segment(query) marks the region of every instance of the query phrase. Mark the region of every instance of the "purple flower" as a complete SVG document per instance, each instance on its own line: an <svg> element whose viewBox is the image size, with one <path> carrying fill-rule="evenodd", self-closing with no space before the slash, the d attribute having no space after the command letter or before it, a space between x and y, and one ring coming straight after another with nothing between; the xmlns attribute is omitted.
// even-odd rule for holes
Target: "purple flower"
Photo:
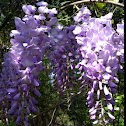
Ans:
<svg viewBox="0 0 126 126"><path fill-rule="evenodd" d="M55 15L53 14L57 14L58 13L56 9L57 8L51 8L53 9L49 9L49 17L51 18Z"/></svg>
<svg viewBox="0 0 126 126"><path fill-rule="evenodd" d="M35 87L34 92L34 94L38 96L41 96L41 94Z"/></svg>
<svg viewBox="0 0 126 126"><path fill-rule="evenodd" d="M11 108L8 113L9 114L13 114L16 108L17 108L19 104L16 100L14 103L13 102Z"/></svg>
<svg viewBox="0 0 126 126"><path fill-rule="evenodd" d="M112 112L114 111L112 105L113 104L108 103L107 105L108 109Z"/></svg>
<svg viewBox="0 0 126 126"><path fill-rule="evenodd" d="M23 10L26 14L31 15L35 13L36 7L31 5L23 5L22 10L23 8Z"/></svg>
<svg viewBox="0 0 126 126"><path fill-rule="evenodd" d="M24 121L24 125L27 126L28 126L28 122Z"/></svg>
<svg viewBox="0 0 126 126"><path fill-rule="evenodd" d="M43 1L39 2L37 2L36 5L39 6L48 6L48 3Z"/></svg>
<svg viewBox="0 0 126 126"><path fill-rule="evenodd" d="M42 6L38 8L38 10L41 14L45 13L49 13L49 9L45 6Z"/></svg>
<svg viewBox="0 0 126 126"><path fill-rule="evenodd" d="M36 108L33 106L32 107L32 111L33 113L37 113L38 112Z"/></svg>
<svg viewBox="0 0 126 126"><path fill-rule="evenodd" d="M21 119L21 117L19 115L16 120L16 123L19 123Z"/></svg>
<svg viewBox="0 0 126 126"><path fill-rule="evenodd" d="M80 22L81 21L82 13L80 10L79 13L78 12L76 16L74 16L74 20L77 22Z"/></svg>
<svg viewBox="0 0 126 126"><path fill-rule="evenodd" d="M29 107L26 107L27 114L31 114L30 113Z"/></svg>
<svg viewBox="0 0 126 126"><path fill-rule="evenodd" d="M86 7L82 8L80 10L83 14L87 15L91 15L91 14L90 10Z"/></svg>
<svg viewBox="0 0 126 126"><path fill-rule="evenodd" d="M120 35L124 35L124 24L117 24L117 31Z"/></svg>
<svg viewBox="0 0 126 126"><path fill-rule="evenodd" d="M88 21L89 17L91 14L90 10L86 7L82 8L81 8L79 12L80 13L76 13L78 14L74 17L74 19L76 22L77 23L81 21Z"/></svg>
<svg viewBox="0 0 126 126"><path fill-rule="evenodd" d="M56 24L57 22L57 18L56 17L52 17L49 21L46 21L47 26L51 26Z"/></svg>
<svg viewBox="0 0 126 126"><path fill-rule="evenodd" d="M34 17L38 22L39 24L40 22L40 20L45 20L47 18L42 14L38 14L40 15L34 15Z"/></svg>
<svg viewBox="0 0 126 126"><path fill-rule="evenodd" d="M97 111L95 108L92 112L90 112L91 115L95 115Z"/></svg>
<svg viewBox="0 0 126 126"><path fill-rule="evenodd" d="M15 88L10 88L6 91L8 91L8 93L14 93L18 90Z"/></svg>
<svg viewBox="0 0 126 126"><path fill-rule="evenodd" d="M38 81L34 79L33 83L35 87L36 86L39 86L39 82Z"/></svg>
<svg viewBox="0 0 126 126"><path fill-rule="evenodd" d="M92 120L95 120L96 116L97 115L93 115L89 118Z"/></svg>
<svg viewBox="0 0 126 126"><path fill-rule="evenodd" d="M101 19L105 19L110 20L112 19L113 13L111 12L105 15L106 16L101 16Z"/></svg>
<svg viewBox="0 0 126 126"><path fill-rule="evenodd" d="M116 88L117 86L114 82L110 81L109 82L109 86L112 88Z"/></svg>
<svg viewBox="0 0 126 126"><path fill-rule="evenodd" d="M98 120L97 120L92 123L95 125L98 123Z"/></svg>
<svg viewBox="0 0 126 126"><path fill-rule="evenodd" d="M16 17L15 20L15 24L17 31L18 35L21 31L22 33L27 27L25 23L26 22L24 22L18 17ZM13 30L12 29L12 31L13 31ZM15 32L16 32L16 31L15 30ZM12 36L12 35L11 34L11 36Z"/></svg>
<svg viewBox="0 0 126 126"><path fill-rule="evenodd" d="M22 54L22 58L21 61L23 66L26 67L30 67L34 64L34 60L32 55L24 54L26 55ZM25 53L25 52L24 51L24 53Z"/></svg>
<svg viewBox="0 0 126 126"><path fill-rule="evenodd" d="M108 113L107 112L108 116L112 119L116 119L115 118L112 114Z"/></svg>
<svg viewBox="0 0 126 126"><path fill-rule="evenodd" d="M15 100L19 100L20 96L20 93L16 94L13 98Z"/></svg>

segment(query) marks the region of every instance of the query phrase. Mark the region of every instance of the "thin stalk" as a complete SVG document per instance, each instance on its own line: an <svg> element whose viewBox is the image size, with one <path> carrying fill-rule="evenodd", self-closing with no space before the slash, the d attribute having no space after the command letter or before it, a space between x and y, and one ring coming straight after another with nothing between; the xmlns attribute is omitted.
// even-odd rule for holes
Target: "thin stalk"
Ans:
<svg viewBox="0 0 126 126"><path fill-rule="evenodd" d="M116 6L123 7L124 9L124 4L120 3L118 3L111 1L104 1L90 0L83 0L85 1L80 1L74 2L60 8L59 11L59 12L68 8L72 6L84 3L96 3L94 2L99 3L104 3L111 4Z"/></svg>

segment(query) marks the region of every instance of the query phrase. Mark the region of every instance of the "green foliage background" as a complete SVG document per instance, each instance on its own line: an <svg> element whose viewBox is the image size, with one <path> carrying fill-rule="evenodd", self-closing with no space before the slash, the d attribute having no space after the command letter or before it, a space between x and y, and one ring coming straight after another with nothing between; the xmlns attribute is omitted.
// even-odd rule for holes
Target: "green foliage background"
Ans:
<svg viewBox="0 0 126 126"><path fill-rule="evenodd" d="M50 65L48 59L44 56L43 63L46 69L43 70L39 76L40 81L41 80L42 84L39 88L40 93L41 91L42 96L38 98L38 97L35 98L39 101L37 107L39 111L37 115L32 115L34 114L29 115L29 118L31 126L92 126L92 121L91 123L88 111L89 110L86 104L86 99L87 98L82 95L87 95L85 93L81 93L77 95L73 96L68 95L67 97L63 97L58 95L55 91L52 84L53 80L53 79L50 73ZM25 4L30 4L35 5L35 3L39 1L36 0L0 0L0 73L2 68L1 62L2 64L3 60L3 54L8 51L11 46L9 40L10 40L10 36L9 36L11 29L15 29L14 18L17 17L23 18L24 14L22 10L22 5ZM90 9L92 13L91 17L99 17L104 15L110 12L114 12L113 17L112 24L113 22L113 27L116 28L116 24L121 22L121 21L124 17L124 12L123 8L117 7L113 5L110 5L102 3L89 3L87 4L80 4L76 6L73 6L67 9L60 11L58 15L57 14L58 22L60 23L64 26L74 23L73 18L76 14L78 12L77 8L81 8L82 6L86 6ZM117 75L119 78L118 88L118 92L114 97L116 104L114 108L115 110L114 115L116 118L113 122L113 124L109 124L109 126L124 126L124 75L117 73ZM49 8L53 8L54 6L58 10L63 6L76 1L74 0L68 0L70 1L62 0L44 0L49 3ZM16 126L15 121L15 120L12 116L9 122L9 126ZM6 122L2 122L0 119L0 126L7 126ZM120 0L119 2L124 4L124 0ZM75 88L77 89L73 92L78 92L78 88ZM53 113L54 115L52 120L52 117Z"/></svg>

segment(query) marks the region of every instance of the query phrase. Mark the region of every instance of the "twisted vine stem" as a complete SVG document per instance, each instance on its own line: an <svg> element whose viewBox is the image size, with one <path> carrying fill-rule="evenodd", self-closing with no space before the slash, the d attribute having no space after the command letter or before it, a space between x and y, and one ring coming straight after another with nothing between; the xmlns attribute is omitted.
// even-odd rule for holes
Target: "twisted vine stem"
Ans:
<svg viewBox="0 0 126 126"><path fill-rule="evenodd" d="M59 12L72 6L77 5L83 3L96 3L94 2L101 3L105 3L114 5L120 7L124 7L124 4L120 3L118 3L111 1L105 1L91 0L82 0L84 1L80 1L74 2L62 7L59 9Z"/></svg>

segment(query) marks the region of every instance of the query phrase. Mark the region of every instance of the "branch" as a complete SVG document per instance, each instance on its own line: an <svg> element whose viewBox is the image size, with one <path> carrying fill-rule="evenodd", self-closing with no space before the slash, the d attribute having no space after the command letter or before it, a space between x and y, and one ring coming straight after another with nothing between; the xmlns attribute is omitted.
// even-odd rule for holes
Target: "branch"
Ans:
<svg viewBox="0 0 126 126"><path fill-rule="evenodd" d="M84 1L80 1L74 2L62 7L59 9L59 12L72 6L77 5L83 3L95 3L93 2L101 3L105 3L110 4L121 7L124 7L124 4L118 3L111 1L104 1L90 0L82 0Z"/></svg>
<svg viewBox="0 0 126 126"><path fill-rule="evenodd" d="M43 111L36 115L31 118L34 119L43 114L44 113L46 113L53 109L55 109L59 107L61 105L67 102L67 100L63 100L61 101L57 101L55 105L48 109L44 111ZM70 100L71 99L79 95L80 94L75 94L74 96L71 96Z"/></svg>
<svg viewBox="0 0 126 126"><path fill-rule="evenodd" d="M56 109L56 107L53 112L51 120L49 124L47 125L50 126L51 124L53 119Z"/></svg>
<svg viewBox="0 0 126 126"><path fill-rule="evenodd" d="M56 104L56 105L52 107L47 110L43 111L38 114L32 117L34 118L31 119L34 119L44 113L46 113L53 109L55 109L67 101L65 100L61 101L63 102L58 102L58 104Z"/></svg>

